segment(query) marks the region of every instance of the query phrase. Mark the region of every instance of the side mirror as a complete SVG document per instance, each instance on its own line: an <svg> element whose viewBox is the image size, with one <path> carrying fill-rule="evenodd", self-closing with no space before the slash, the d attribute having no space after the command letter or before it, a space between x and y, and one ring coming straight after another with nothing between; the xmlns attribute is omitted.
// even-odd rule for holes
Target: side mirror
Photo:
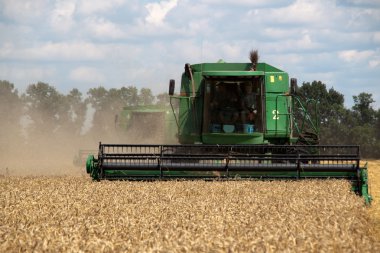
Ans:
<svg viewBox="0 0 380 253"><path fill-rule="evenodd" d="M296 94L298 89L297 83L297 79L295 78L291 78L290 81L290 93L292 94Z"/></svg>
<svg viewBox="0 0 380 253"><path fill-rule="evenodd" d="M175 80L173 79L172 78L169 82L169 95L172 96L174 95L175 85Z"/></svg>

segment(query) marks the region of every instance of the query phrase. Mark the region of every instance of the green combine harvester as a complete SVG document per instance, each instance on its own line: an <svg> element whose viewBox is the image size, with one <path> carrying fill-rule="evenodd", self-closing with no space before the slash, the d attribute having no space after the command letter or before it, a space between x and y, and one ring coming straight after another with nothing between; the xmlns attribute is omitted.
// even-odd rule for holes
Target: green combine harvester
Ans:
<svg viewBox="0 0 380 253"><path fill-rule="evenodd" d="M166 144L155 145L145 144L106 144L100 143L97 156L89 155L86 164L86 170L94 180L109 179L147 180L158 179L231 179L290 180L320 178L346 179L352 182L352 189L370 204L371 198L368 192L367 166L361 167L359 146L351 145L319 145L319 121L316 101L303 98L297 94L297 79L289 79L288 73L266 63L258 63L257 51L252 51L250 63L226 63L220 60L218 63L186 64L182 75L180 93L174 96L175 84L174 80L170 80L169 91L173 114L177 128L178 145Z"/></svg>
<svg viewBox="0 0 380 253"><path fill-rule="evenodd" d="M142 140L151 143L163 143L172 144L177 143L176 132L176 122L170 106L156 105L146 105L142 106L127 106L117 115L115 115L115 131L117 131L120 139L127 136L134 138L129 140L134 143ZM91 154L95 154L98 150L88 149L80 149L74 157L73 161L73 165L82 167L86 165L87 158Z"/></svg>
<svg viewBox="0 0 380 253"><path fill-rule="evenodd" d="M143 106L130 106L124 107L118 118L119 118L119 128L129 136L132 135L135 140L142 140L150 143L155 142L172 144L177 143L176 134L176 122L170 106L156 105L147 105Z"/></svg>

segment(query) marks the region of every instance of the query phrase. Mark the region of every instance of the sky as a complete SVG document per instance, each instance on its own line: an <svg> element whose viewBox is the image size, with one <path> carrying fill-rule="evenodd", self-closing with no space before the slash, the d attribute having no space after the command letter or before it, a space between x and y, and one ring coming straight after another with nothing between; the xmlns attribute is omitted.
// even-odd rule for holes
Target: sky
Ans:
<svg viewBox="0 0 380 253"><path fill-rule="evenodd" d="M299 84L316 80L324 82L328 89L333 88L344 95L346 107L350 108L353 104L352 96L365 92L373 94L375 108L380 108L380 0L106 0L0 0L0 79L12 82L21 94L27 86L41 81L50 84L65 94L76 87L85 95L89 88L102 86L108 89L132 86L139 88L150 88L154 94L167 92L169 79L175 79L178 87L185 63L217 62L220 58L227 62L249 62L249 50L258 49L260 56L259 62L266 62L289 73L289 77L296 77Z"/></svg>

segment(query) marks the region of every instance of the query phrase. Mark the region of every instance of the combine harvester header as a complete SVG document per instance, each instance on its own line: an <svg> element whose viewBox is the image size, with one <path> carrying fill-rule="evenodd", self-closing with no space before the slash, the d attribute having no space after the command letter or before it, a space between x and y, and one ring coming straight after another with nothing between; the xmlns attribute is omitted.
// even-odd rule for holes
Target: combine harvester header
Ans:
<svg viewBox="0 0 380 253"><path fill-rule="evenodd" d="M228 179L284 179L330 178L345 179L352 182L352 189L358 194L364 197L366 203L370 203L371 197L368 192L367 168L360 165L360 153L359 146L347 145L331 146L319 145L319 122L317 101L300 97L297 93L297 80L293 78L289 80L287 73L268 64L257 62L258 56L256 51L251 51L251 63L207 63L191 65L186 63L183 75L182 73L180 95L174 95L175 81L170 79L169 92L173 113L177 127L178 145L164 145L99 144L98 156L89 155L86 164L86 170L94 180L107 179L130 179L140 180L181 178Z"/></svg>

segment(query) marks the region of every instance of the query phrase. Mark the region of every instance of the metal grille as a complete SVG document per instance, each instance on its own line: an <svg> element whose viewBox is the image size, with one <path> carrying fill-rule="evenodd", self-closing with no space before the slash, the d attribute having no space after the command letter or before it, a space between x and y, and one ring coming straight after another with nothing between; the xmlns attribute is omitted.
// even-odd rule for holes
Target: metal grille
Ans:
<svg viewBox="0 0 380 253"><path fill-rule="evenodd" d="M99 154L100 168L104 170L149 170L172 171L259 171L287 171L310 172L355 172L359 167L360 157L359 146L302 146L290 145L282 146L260 145L130 145L108 144L100 144L99 149Z"/></svg>

